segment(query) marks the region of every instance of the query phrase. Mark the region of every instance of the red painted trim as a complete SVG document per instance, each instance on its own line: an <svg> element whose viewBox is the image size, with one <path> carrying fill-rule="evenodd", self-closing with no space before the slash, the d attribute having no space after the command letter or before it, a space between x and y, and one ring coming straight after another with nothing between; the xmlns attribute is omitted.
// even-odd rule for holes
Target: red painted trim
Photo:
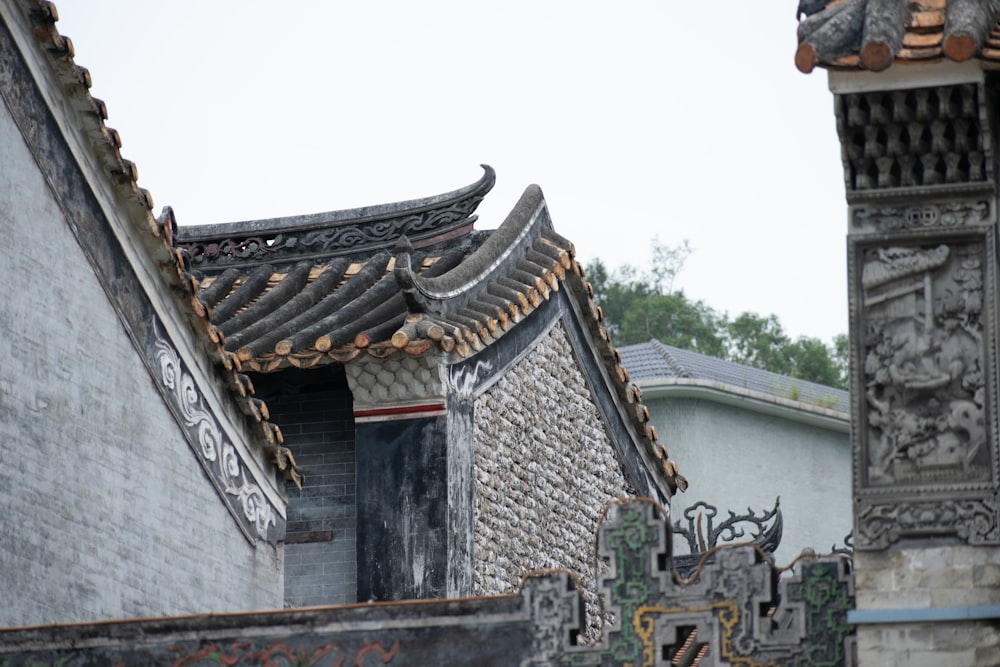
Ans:
<svg viewBox="0 0 1000 667"><path fill-rule="evenodd" d="M390 416L410 414L419 414L445 410L445 405L442 403L437 404L410 406L404 406L354 411L354 418L366 418L384 416Z"/></svg>

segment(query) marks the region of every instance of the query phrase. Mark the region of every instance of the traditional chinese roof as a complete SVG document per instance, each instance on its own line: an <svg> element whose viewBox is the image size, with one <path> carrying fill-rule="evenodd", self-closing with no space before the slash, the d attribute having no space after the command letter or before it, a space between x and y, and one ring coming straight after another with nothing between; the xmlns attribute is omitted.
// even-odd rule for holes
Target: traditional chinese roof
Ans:
<svg viewBox="0 0 1000 667"><path fill-rule="evenodd" d="M280 446L284 440L278 427L268 421L268 411L263 402L253 397L253 387L247 376L241 373L238 361L222 347L221 340L197 297L198 284L187 269L188 263L172 242L175 225L173 213L169 207L164 208L158 217L151 212L154 206L150 192L138 185L138 170L136 164L122 155L122 140L118 132L107 125L108 109L103 101L92 96L89 91L92 81L90 71L76 64L74 46L70 38L61 34L56 27L58 12L54 3L42 0L24 0L15 7L33 26L33 36L47 55L54 81L59 86L67 107L79 113L84 125L78 128L86 135L93 158L91 163L97 165L110 190L119 197L121 218L133 229L149 264L160 268L159 276L164 282L164 292L175 295L177 304L191 324L204 353L216 363L237 405L252 423L257 423L256 434L260 436L276 465L298 482L299 478L287 450Z"/></svg>
<svg viewBox="0 0 1000 667"><path fill-rule="evenodd" d="M473 230L473 210L494 182L493 170L484 166L485 174L477 183L447 194L408 202L307 216L225 224L180 231L178 237L193 270L202 273L199 298L225 347L247 369L265 373L291 367L308 368L349 361L362 354L383 358L396 354L419 355L435 349L460 361L497 341L563 288L575 301L608 369L624 411L672 486L687 485L657 440L648 412L619 361L572 244L553 230L541 188L531 185L499 228L492 231ZM358 231L374 224L384 231L376 235Z"/></svg>
<svg viewBox="0 0 1000 667"><path fill-rule="evenodd" d="M806 73L818 66L834 69L862 69L880 72L894 63L914 63L947 60L961 62L975 58L1000 63L1000 2L992 0L800 0L799 12L807 17L798 26L798 47L795 58L797 68Z"/></svg>
<svg viewBox="0 0 1000 667"><path fill-rule="evenodd" d="M837 413L846 421L849 408L849 395L846 391L681 349L653 340L620 348L622 363L628 369L631 377L648 395L658 385L699 385L724 391L742 391L749 397L755 395L796 403L803 409L816 410Z"/></svg>
<svg viewBox="0 0 1000 667"><path fill-rule="evenodd" d="M473 210L494 182L493 170L484 166L485 174L476 184L444 195L406 202L299 217L225 224L180 231L180 247L191 255L191 268L204 274L199 295L230 351L248 368L261 372L347 361L363 352L381 357L396 353L420 354L434 346L463 358L491 343L549 297L569 271L582 271L573 258L573 246L551 229L540 188L531 185L501 228L492 233L473 230Z"/></svg>

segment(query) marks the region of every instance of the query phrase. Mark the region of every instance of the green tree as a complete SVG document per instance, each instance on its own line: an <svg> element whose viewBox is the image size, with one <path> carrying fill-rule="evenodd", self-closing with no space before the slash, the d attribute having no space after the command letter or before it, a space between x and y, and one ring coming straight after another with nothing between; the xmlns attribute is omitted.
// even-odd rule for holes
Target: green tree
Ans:
<svg viewBox="0 0 1000 667"><path fill-rule="evenodd" d="M636 299L629 305L615 338L616 344L625 345L644 342L655 338L666 344L718 357L724 356L726 351L725 341L722 335L724 324L720 315L701 301L690 301L681 291L670 294L656 294Z"/></svg>
<svg viewBox="0 0 1000 667"><path fill-rule="evenodd" d="M849 349L849 337L844 333L840 333L835 336L833 340L834 360L837 366L840 380L838 386L846 390L849 388L850 376Z"/></svg>
<svg viewBox="0 0 1000 667"><path fill-rule="evenodd" d="M817 338L801 337L793 341L785 332L777 316L744 312L731 321L726 313L719 313L703 302L689 300L682 290L673 291L675 280L692 250L687 240L674 247L665 246L656 239L652 241L652 268L646 273L631 265L624 265L610 272L599 258L587 265L587 275L594 289L594 299L604 312L605 323L616 345L628 345L656 339L666 344L810 381L846 389L848 382L848 346L846 334L837 336L830 347Z"/></svg>
<svg viewBox="0 0 1000 667"><path fill-rule="evenodd" d="M817 338L801 337L788 345L787 353L791 361L791 367L787 375L830 386L843 388L841 373L830 347Z"/></svg>
<svg viewBox="0 0 1000 667"><path fill-rule="evenodd" d="M788 375L794 365L789 353L790 339L784 332L783 328L776 315L764 316L749 312L744 312L727 324L728 359L743 364Z"/></svg>

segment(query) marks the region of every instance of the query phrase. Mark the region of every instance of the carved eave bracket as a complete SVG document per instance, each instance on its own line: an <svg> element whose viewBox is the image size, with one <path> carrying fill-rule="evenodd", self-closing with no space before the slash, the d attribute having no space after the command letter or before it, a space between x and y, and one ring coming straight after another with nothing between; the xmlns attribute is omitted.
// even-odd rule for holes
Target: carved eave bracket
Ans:
<svg viewBox="0 0 1000 667"><path fill-rule="evenodd" d="M421 356L395 355L381 359L367 355L361 355L344 365L350 389L354 398L355 420L378 421L443 414L448 388L447 374L448 366L446 355L429 351Z"/></svg>

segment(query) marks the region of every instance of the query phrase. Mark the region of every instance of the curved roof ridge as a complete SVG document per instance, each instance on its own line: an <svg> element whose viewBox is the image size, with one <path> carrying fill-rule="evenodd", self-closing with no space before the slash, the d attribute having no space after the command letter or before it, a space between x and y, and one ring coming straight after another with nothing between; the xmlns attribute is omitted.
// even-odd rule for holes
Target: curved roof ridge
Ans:
<svg viewBox="0 0 1000 667"><path fill-rule="evenodd" d="M300 259L323 260L333 257L390 248L404 235L419 247L468 233L477 219L474 211L495 183L495 170L484 164L482 177L473 184L439 195L406 201L304 215L185 227L178 230L178 243L189 255L194 266L205 273L220 273L230 267L256 265L262 259L275 263L285 262L291 264Z"/></svg>
<svg viewBox="0 0 1000 667"><path fill-rule="evenodd" d="M443 314L464 306L473 292L505 272L509 264L524 256L532 243L541 236L542 229L547 227L547 216L542 215L546 205L540 186L532 184L528 186L515 206L501 225L487 240L460 264L442 275L431 277L419 276L412 268L412 248L404 237L398 247L394 273L412 308L417 312L430 312Z"/></svg>

